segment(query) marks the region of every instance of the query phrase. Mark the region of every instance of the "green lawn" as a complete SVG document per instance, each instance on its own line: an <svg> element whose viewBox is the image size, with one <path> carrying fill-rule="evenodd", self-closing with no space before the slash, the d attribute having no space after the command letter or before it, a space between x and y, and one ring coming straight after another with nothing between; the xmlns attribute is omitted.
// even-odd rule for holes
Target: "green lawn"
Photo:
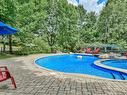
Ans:
<svg viewBox="0 0 127 95"><path fill-rule="evenodd" d="M11 58L11 57L15 57L17 55L5 54L0 54L0 59Z"/></svg>
<svg viewBox="0 0 127 95"><path fill-rule="evenodd" d="M11 57L15 57L17 55L12 54L14 55L10 54L8 54L2 53L2 55L0 50L0 58L0 59L11 58ZM10 50L9 49L9 46L7 44L6 46L6 51ZM17 47L13 46L12 45L13 50L17 50ZM3 47L3 44L0 44L0 49Z"/></svg>

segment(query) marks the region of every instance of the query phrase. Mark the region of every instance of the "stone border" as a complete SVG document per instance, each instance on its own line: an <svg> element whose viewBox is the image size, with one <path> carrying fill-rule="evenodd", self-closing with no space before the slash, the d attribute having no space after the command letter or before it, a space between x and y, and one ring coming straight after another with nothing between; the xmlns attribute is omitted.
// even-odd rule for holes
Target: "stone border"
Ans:
<svg viewBox="0 0 127 95"><path fill-rule="evenodd" d="M35 59L34 60L34 64L37 68L42 69L48 71L52 74L58 73L63 75L76 77L83 78L87 78L85 77L90 78L103 80L118 81L121 81L126 82L126 80L118 80L107 78L105 78L97 76L84 74L68 73L62 72L61 72L49 69L43 67L36 64L36 61L41 58L45 58L49 56L63 55L65 54L56 54L54 55L49 55L41 57L39 57ZM97 61L98 62L102 60L98 60L94 62L94 65ZM105 60L107 59L103 60L103 61L107 61ZM77 53L76 52L76 54L77 54Z"/></svg>

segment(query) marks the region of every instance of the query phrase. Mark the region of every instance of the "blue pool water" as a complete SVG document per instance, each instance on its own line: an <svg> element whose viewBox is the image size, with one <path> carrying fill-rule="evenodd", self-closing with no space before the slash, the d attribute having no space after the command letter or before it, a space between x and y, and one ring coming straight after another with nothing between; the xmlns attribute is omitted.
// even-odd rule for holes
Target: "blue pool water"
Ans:
<svg viewBox="0 0 127 95"><path fill-rule="evenodd" d="M102 62L102 64L113 67L122 69L126 69L127 71L127 60L109 60Z"/></svg>
<svg viewBox="0 0 127 95"><path fill-rule="evenodd" d="M127 79L127 76L126 75L119 72L111 71L103 68L97 67L93 64L93 62L99 59L100 58L98 58L94 56L82 55L82 58L78 58L76 57L80 55L78 54L71 54L69 55L60 55L52 56L41 58L36 60L35 63L40 66L48 69L62 72L71 73L87 74L89 75L101 77L105 78L116 79L122 80L125 79L123 80Z"/></svg>

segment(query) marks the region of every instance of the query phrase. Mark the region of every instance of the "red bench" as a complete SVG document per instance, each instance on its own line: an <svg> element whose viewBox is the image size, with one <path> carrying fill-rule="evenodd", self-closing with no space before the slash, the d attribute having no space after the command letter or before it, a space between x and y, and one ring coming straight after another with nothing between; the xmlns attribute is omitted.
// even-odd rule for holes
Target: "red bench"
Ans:
<svg viewBox="0 0 127 95"><path fill-rule="evenodd" d="M1 68L0 66L0 82L4 81L8 79L11 79L12 83L14 87L15 90L16 88L16 84L14 79L13 76L12 77L9 71L6 66L2 66Z"/></svg>

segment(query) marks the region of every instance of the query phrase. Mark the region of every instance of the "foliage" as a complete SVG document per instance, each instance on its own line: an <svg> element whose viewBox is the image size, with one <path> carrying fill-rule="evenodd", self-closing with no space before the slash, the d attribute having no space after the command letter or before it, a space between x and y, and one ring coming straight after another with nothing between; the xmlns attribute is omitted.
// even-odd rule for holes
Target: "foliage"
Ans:
<svg viewBox="0 0 127 95"><path fill-rule="evenodd" d="M126 38L127 40L127 17L126 19L127 12L126 5L127 1L125 0L122 1L118 0L109 0L109 2L106 7L102 12L99 19L98 26L99 36L100 40L104 43L114 43L118 44L123 47L124 46L125 46L127 42Z"/></svg>
<svg viewBox="0 0 127 95"><path fill-rule="evenodd" d="M122 1L118 0L110 0L109 2L102 12L100 16L96 16L95 13L87 13L87 11L81 6L76 7L72 5L68 4L66 0L12 0L1 0L0 3L0 21L2 21L15 27L19 30L19 32L13 36L13 44L16 46L21 47L18 53L19 54L28 54L33 53L48 52L52 52L53 50L66 51L70 51L77 52L78 49L81 48L89 46L89 44L94 43L105 44L103 43L110 44L117 44L124 48L124 46L127 42L126 37L127 39L127 29L126 24L127 20L126 17L127 13L126 6L127 1L125 0Z"/></svg>

